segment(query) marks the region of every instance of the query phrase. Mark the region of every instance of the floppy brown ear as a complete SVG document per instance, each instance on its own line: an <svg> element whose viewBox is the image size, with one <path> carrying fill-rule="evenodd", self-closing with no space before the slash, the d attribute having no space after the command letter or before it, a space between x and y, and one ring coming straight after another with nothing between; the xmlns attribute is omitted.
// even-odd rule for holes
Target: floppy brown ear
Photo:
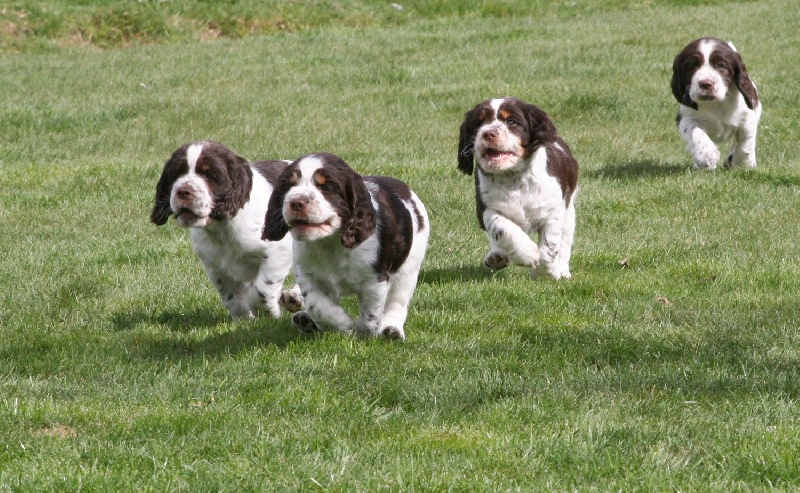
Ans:
<svg viewBox="0 0 800 493"><path fill-rule="evenodd" d="M172 187L179 175L179 151L175 152L171 158L165 164L159 180L157 184L153 208L150 217L150 221L159 226L165 224L173 212L170 206L170 199Z"/></svg>
<svg viewBox="0 0 800 493"><path fill-rule="evenodd" d="M739 90L743 96L747 106L752 110L758 103L758 94L756 88L751 79L743 61L740 55L736 52L736 61L734 71L734 80Z"/></svg>
<svg viewBox="0 0 800 493"><path fill-rule="evenodd" d="M229 219L235 216L249 199L250 193L252 186L252 171L247 160L231 152L230 155L223 158L226 163L226 169L228 182L225 191L221 196L215 197L215 206L213 211L211 217L215 219Z"/></svg>
<svg viewBox="0 0 800 493"><path fill-rule="evenodd" d="M531 136L531 141L527 147L535 149L545 144L557 140L557 134L556 128L549 116L541 109L531 104L525 103L523 105L525 115Z"/></svg>
<svg viewBox="0 0 800 493"><path fill-rule="evenodd" d="M268 204L268 208L266 213L264 226L262 232L262 240L274 241L278 241L284 238L290 229L283 216L283 205L286 194L291 187L291 183L288 175L294 171L287 167L277 180L277 186L273 191Z"/></svg>
<svg viewBox="0 0 800 493"><path fill-rule="evenodd" d="M681 62L683 58L682 53L675 57L673 64L673 73L671 81L671 87L673 95L679 103L697 110L698 106L696 102L692 101L689 95L690 76L688 74L689 70Z"/></svg>
<svg viewBox="0 0 800 493"><path fill-rule="evenodd" d="M377 221L377 215L372 203L371 197L361 176L350 170L345 189L349 217L344 220L341 230L341 243L345 248L352 249L359 245L369 237L375 229Z"/></svg>
<svg viewBox="0 0 800 493"><path fill-rule="evenodd" d="M160 186L156 189L155 203L150 216L150 221L156 225L160 226L166 223L173 212L170 206L170 199L169 190L165 193Z"/></svg>
<svg viewBox="0 0 800 493"><path fill-rule="evenodd" d="M464 174L471 175L474 169L474 145L476 136L482 120L478 117L478 113L477 107L464 114L464 120L460 127L460 132L458 148L458 170Z"/></svg>

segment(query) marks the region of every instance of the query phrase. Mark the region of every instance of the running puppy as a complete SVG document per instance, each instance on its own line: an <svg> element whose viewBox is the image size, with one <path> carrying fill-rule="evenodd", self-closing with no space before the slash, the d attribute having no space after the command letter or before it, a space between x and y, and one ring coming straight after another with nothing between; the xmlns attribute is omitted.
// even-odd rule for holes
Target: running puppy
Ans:
<svg viewBox="0 0 800 493"><path fill-rule="evenodd" d="M519 99L504 97L481 102L466 114L460 129L458 152L458 169L465 174L472 174L476 164L475 180L477 215L480 227L485 231L489 240L489 251L484 260L484 265L494 271L512 264L530 268L532 278L544 272L556 279L571 277L569 264L576 223L575 202L577 191L578 165L566 143L557 134L555 126L544 111ZM538 233L538 245L528 235L533 232Z"/></svg>
<svg viewBox="0 0 800 493"><path fill-rule="evenodd" d="M677 124L680 135L693 158L693 169L715 169L720 159L719 145L732 140L732 148L724 163L724 167L742 166L748 168L756 168L756 135L762 109L757 90L733 44L715 38L705 37L691 42L674 59L671 85L673 95L680 104L677 116Z"/></svg>
<svg viewBox="0 0 800 493"><path fill-rule="evenodd" d="M178 225L189 229L194 252L202 262L206 273L232 318L254 318L256 313L264 311L276 318L280 317L280 304L290 311L298 310L302 303L298 287L282 292L284 280L292 268L292 241L265 243L260 236L273 185L278 176L288 166L288 161L263 161L251 163L217 142L200 141L185 144L176 150L165 164L156 188L155 201L150 220L157 225L164 225L171 215L175 215Z"/></svg>
<svg viewBox="0 0 800 493"><path fill-rule="evenodd" d="M292 323L300 332L312 332L319 329L332 329L342 332L398 339L405 339L404 325L429 237L429 223L425 207L416 195L402 182L394 178L377 176L360 176L340 158L331 154L322 153L303 156L293 163L281 174L269 203L263 238L272 241L280 241L291 231L294 255L294 272L302 291L306 310L293 314ZM340 297L352 294L358 297L360 315L355 321L340 307Z"/></svg>

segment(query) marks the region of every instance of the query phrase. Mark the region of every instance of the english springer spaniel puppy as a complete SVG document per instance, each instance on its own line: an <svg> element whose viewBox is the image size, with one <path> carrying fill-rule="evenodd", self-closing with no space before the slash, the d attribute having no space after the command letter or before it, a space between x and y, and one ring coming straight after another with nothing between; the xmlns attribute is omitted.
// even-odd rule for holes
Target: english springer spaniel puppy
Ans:
<svg viewBox="0 0 800 493"><path fill-rule="evenodd" d="M429 234L429 224L425 206L406 184L394 178L382 176L361 176L351 169L345 161L332 154L320 153L303 156L290 165L281 175L269 203L263 238L272 241L281 241L290 230L294 243L294 272L300 286L306 310L293 314L292 323L300 332L310 332L321 329L331 329L346 333L400 339L405 339L404 327L409 303L415 289L420 268L426 251ZM340 297L353 294L358 297L359 315L355 323L340 305Z"/></svg>
<svg viewBox="0 0 800 493"><path fill-rule="evenodd" d="M471 175L476 164L475 180L477 215L480 227L486 232L489 242L489 251L484 260L484 266L494 270L505 268L511 263L530 268L532 278L544 272L556 279L571 277L569 264L576 223L575 202L577 192L578 166L568 146L557 134L555 126L545 112L535 106L515 98L503 97L481 102L466 114L460 129L458 153L458 170ZM538 246L528 235L533 232L538 233Z"/></svg>
<svg viewBox="0 0 800 493"><path fill-rule="evenodd" d="M705 37L691 42L675 57L671 82L672 92L680 104L677 117L677 124L680 135L693 159L693 169L715 169L721 156L717 146L728 141L734 142L731 151L724 163L724 167L742 166L753 169L756 165L756 133L762 110L756 88L733 44L715 38Z"/></svg>
<svg viewBox="0 0 800 493"><path fill-rule="evenodd" d="M288 165L288 161L263 161L250 163L221 144L208 141L200 141L186 144L177 149L166 163L156 188L155 203L150 220L157 225L164 225L171 215L175 215L179 226L189 228L194 251L201 261L209 279L218 292L222 302L233 318L254 318L256 313L264 311L276 318L280 317L280 304L290 311L298 310L302 302L298 287L282 292L284 280L292 268L292 245L290 241L266 242L260 239L268 204L276 179Z"/></svg>

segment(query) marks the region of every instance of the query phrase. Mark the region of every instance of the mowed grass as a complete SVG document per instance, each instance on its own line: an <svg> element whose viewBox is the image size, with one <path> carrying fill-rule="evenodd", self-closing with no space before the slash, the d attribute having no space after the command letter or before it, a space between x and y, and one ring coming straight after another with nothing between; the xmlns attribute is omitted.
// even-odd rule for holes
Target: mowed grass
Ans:
<svg viewBox="0 0 800 493"><path fill-rule="evenodd" d="M0 305L0 489L14 491L255 491L447 491L616 490L746 491L799 488L800 302L799 230L800 170L796 151L798 88L797 4L787 0L755 2L671 2L538 5L530 15L470 15L454 7L422 16L407 6L399 20L380 19L357 27L342 21L290 32L207 43L189 42L104 50L60 49L0 57L0 272L3 290ZM232 323L191 251L188 233L172 223L159 228L147 222L160 169L175 147L193 139L217 139L249 159L292 158L311 151L334 151L363 174L393 174L409 183L428 206L434 231L406 328L407 342L363 341L335 334L301 336L283 319ZM457 133L464 112L484 98L514 94L547 110L582 166L572 281L532 280L522 268L489 273L480 266L487 244L475 218L472 179L456 172ZM764 102L756 171L695 173L674 127L676 104L668 89L672 58L688 41L703 34L733 39L742 54Z"/></svg>

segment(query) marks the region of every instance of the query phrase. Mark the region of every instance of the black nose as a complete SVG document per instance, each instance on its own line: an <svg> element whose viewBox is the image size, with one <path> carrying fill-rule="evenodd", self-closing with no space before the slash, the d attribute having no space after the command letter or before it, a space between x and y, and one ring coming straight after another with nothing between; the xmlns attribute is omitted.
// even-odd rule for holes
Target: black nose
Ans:
<svg viewBox="0 0 800 493"><path fill-rule="evenodd" d="M290 200L289 205L290 210L294 212L300 212L305 208L308 203L308 199L304 197L298 197Z"/></svg>
<svg viewBox="0 0 800 493"><path fill-rule="evenodd" d="M185 200L193 198L194 195L191 189L185 188L181 188L176 191L176 196L180 199Z"/></svg>

